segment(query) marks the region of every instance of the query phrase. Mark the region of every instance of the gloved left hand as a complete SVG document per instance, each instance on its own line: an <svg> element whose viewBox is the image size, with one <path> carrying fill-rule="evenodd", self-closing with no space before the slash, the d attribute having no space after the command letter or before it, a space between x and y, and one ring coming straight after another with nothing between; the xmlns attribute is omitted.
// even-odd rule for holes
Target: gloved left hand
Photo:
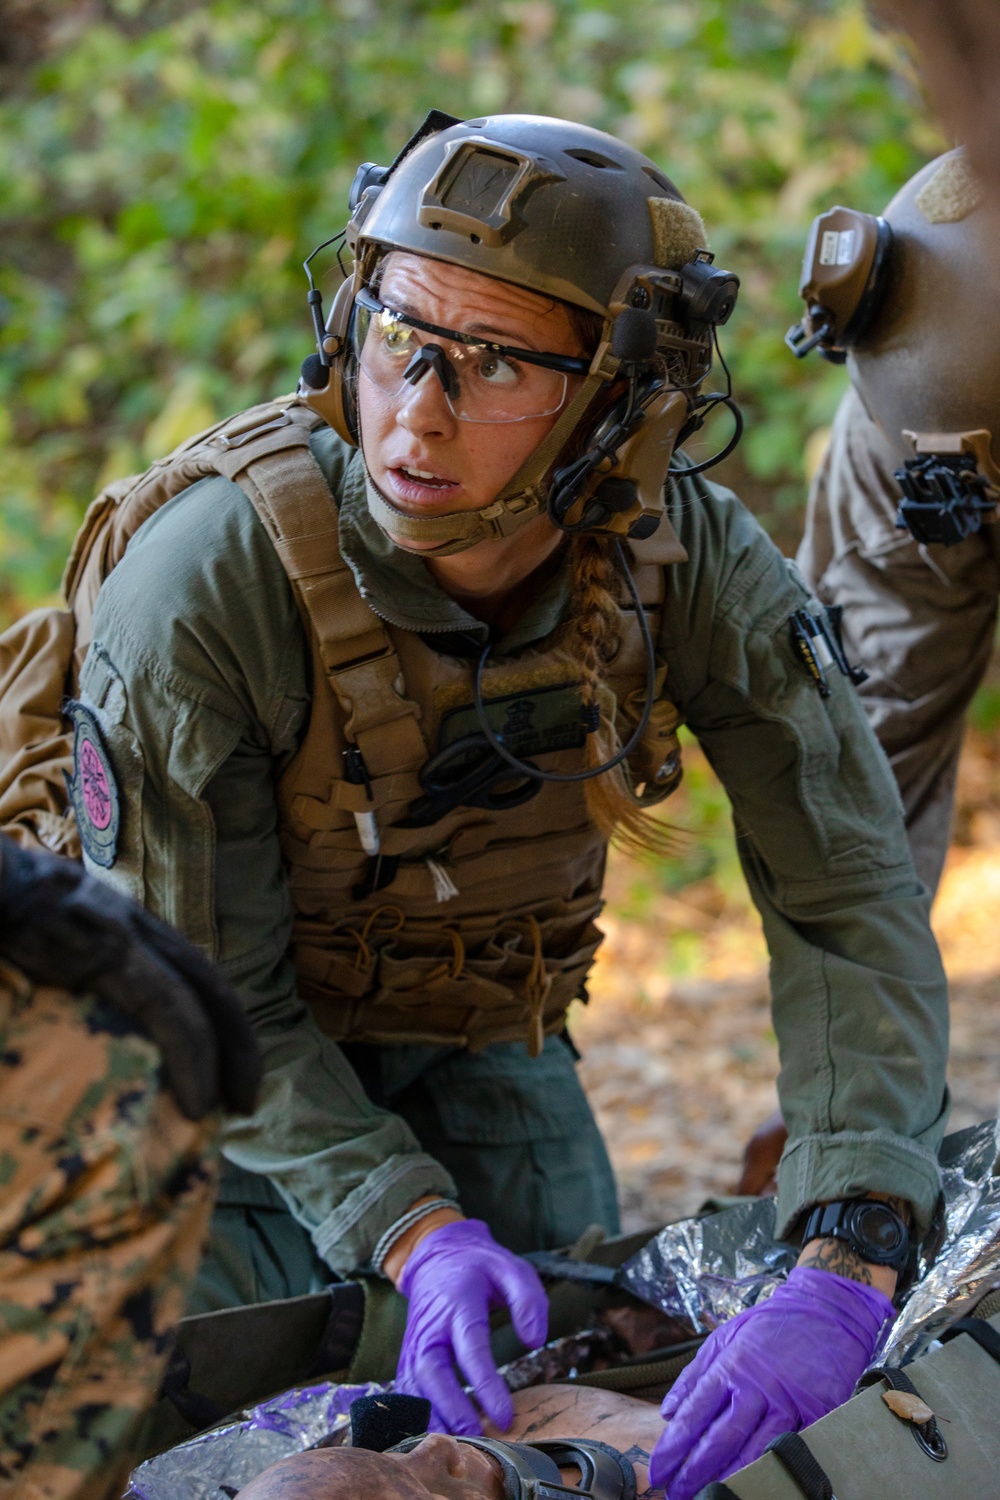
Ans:
<svg viewBox="0 0 1000 1500"><path fill-rule="evenodd" d="M507 1305L516 1334L530 1350L546 1342L548 1302L535 1268L495 1242L485 1222L464 1220L435 1228L410 1253L397 1286L409 1300L408 1318L394 1388L430 1399L433 1409L432 1428L470 1437L482 1434L482 1426L473 1404L464 1393L454 1370L457 1364L487 1417L503 1432L511 1426L514 1414L510 1393L494 1363L490 1347L489 1311Z"/></svg>
<svg viewBox="0 0 1000 1500"><path fill-rule="evenodd" d="M661 1415L669 1421L650 1458L650 1484L665 1487L670 1500L691 1500L709 1482L724 1479L761 1455L776 1436L811 1424L849 1398L857 1380L873 1359L884 1323L895 1314L891 1302L881 1291L824 1270L797 1267L768 1300L753 1306L713 1332L693 1362L681 1374L662 1404Z"/></svg>

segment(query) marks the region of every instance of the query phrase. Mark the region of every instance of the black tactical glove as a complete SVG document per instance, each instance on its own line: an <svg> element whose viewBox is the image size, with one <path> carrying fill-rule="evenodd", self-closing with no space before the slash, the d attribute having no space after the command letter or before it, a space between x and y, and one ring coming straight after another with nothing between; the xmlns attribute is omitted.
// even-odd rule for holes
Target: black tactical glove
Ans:
<svg viewBox="0 0 1000 1500"><path fill-rule="evenodd" d="M237 994L223 974L174 930L67 858L24 849L6 837L0 840L0 957L20 969L33 983L93 994L113 1004L159 1047L167 1083L186 1118L199 1120L220 1103L229 1111L246 1115L254 1108L262 1067L258 1045Z"/></svg>

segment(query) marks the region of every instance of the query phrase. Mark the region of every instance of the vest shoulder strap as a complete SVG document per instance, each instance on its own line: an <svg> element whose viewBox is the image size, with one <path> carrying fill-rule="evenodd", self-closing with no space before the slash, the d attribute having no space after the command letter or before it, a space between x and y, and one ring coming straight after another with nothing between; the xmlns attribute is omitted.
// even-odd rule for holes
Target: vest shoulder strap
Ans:
<svg viewBox="0 0 1000 1500"><path fill-rule="evenodd" d="M270 441L275 447L308 443L308 433L321 424L321 419L306 409L294 406L294 396L259 406L218 423L191 437L140 475L112 482L92 502L73 546L63 577L63 593L75 617L77 634L75 657L78 670L92 638L92 616L101 586L123 556L128 543L146 521L167 502L199 480L215 473L226 474L230 454L242 451L245 441L257 452Z"/></svg>
<svg viewBox="0 0 1000 1500"><path fill-rule="evenodd" d="M291 584L322 672L346 716L345 735L359 748L370 775L379 776L415 769L426 761L427 749L419 727L421 712L417 704L403 695L401 667L389 630L363 598L348 564L340 553L337 509L325 478L308 446L310 412L306 410L297 443L283 430L248 432L216 462L216 468L242 486L263 522Z"/></svg>

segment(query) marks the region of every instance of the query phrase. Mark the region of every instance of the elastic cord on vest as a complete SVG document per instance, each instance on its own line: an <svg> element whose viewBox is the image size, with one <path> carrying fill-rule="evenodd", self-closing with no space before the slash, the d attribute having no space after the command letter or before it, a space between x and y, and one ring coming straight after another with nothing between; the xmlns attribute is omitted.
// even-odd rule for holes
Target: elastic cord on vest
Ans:
<svg viewBox="0 0 1000 1500"><path fill-rule="evenodd" d="M492 650L492 642L485 646L477 664L473 684L473 700L479 727L492 749L522 775L540 781L567 783L581 782L595 778L616 767L637 748L648 726L655 696L656 658L649 624L621 542L614 542L615 554L634 604L646 657L646 691L643 712L635 729L624 746L614 755L600 765L578 772L565 773L541 770L529 762L523 761L506 749L490 724L486 714L482 688L483 673Z"/></svg>

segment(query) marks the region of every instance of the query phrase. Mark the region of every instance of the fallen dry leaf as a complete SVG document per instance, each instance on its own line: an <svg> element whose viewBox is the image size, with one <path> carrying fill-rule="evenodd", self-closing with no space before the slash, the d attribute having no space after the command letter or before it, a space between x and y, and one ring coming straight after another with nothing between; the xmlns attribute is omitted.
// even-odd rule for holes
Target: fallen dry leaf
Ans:
<svg viewBox="0 0 1000 1500"><path fill-rule="evenodd" d="M923 1425L934 1418L934 1412L917 1394L889 1389L882 1393L882 1400L893 1413L903 1419L919 1425Z"/></svg>

